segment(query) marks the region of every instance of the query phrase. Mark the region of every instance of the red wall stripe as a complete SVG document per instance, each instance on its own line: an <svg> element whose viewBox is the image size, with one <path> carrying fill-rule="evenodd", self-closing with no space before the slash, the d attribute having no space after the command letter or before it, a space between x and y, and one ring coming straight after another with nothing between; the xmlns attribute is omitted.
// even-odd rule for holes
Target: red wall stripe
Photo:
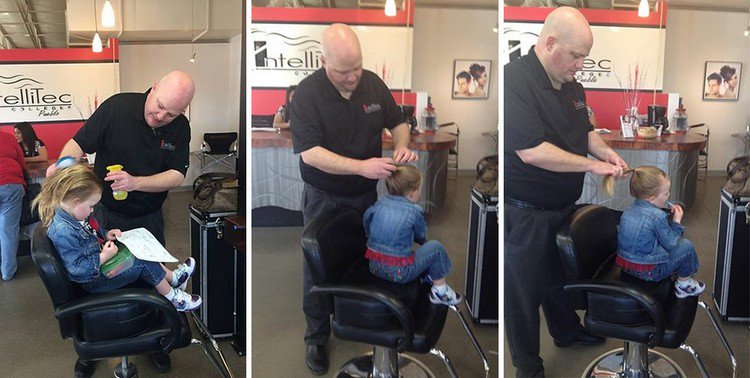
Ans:
<svg viewBox="0 0 750 378"><path fill-rule="evenodd" d="M642 26L659 27L660 23L660 15L663 19L661 21L661 27L666 29L666 19L667 7L666 2L659 3L659 6L663 11L658 13L654 12L650 12L648 17L644 18L638 17L637 10L619 10L597 9L585 8L579 9L586 18L590 24L599 25L619 25ZM548 14L557 8L535 7L518 7L506 6L504 9L504 21L509 22L517 21L519 22L527 21L543 23Z"/></svg>
<svg viewBox="0 0 750 378"><path fill-rule="evenodd" d="M409 25L413 25L414 12L412 0L407 1L407 9L397 11L397 15L393 17L385 16L384 9L350 9L328 8L302 8L280 7L252 7L251 12L251 16L252 22L300 23L313 24L322 23L327 24L339 22L351 25L363 24L366 25L383 25L404 26L407 22L407 12Z"/></svg>
<svg viewBox="0 0 750 378"><path fill-rule="evenodd" d="M625 105L624 100L620 91L606 91L586 90L586 100L588 105L594 110L599 128L616 129L620 129L619 118L620 115L625 114ZM653 92L644 92L641 103L639 107L639 114L647 114L647 106L653 104ZM664 106L668 105L668 93L656 93L656 104Z"/></svg>
<svg viewBox="0 0 750 378"><path fill-rule="evenodd" d="M40 140L46 145L48 152L48 160L57 160L63 147L84 124L81 120L74 122L52 123L43 123L31 124ZM0 131L9 133L14 136L14 127L11 125L0 127Z"/></svg>
<svg viewBox="0 0 750 378"><path fill-rule="evenodd" d="M12 62L29 64L50 62L48 63L73 62L77 62L81 61L86 62L106 62L119 61L119 43L117 39L112 38L110 40L110 47L104 48L101 53L95 53L89 48L64 48L42 49L16 49L0 50L0 62L8 64Z"/></svg>

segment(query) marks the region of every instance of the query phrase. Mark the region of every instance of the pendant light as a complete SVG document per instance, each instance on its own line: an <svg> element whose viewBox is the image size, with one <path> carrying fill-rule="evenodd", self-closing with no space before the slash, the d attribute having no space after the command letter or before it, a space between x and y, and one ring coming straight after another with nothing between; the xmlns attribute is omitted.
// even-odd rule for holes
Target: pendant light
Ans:
<svg viewBox="0 0 750 378"><path fill-rule="evenodd" d="M96 13L96 0L94 0L93 5L94 5L95 27L95 33L92 44L92 51L96 53L101 53L103 48L101 39L98 33L98 22Z"/></svg>
<svg viewBox="0 0 750 378"><path fill-rule="evenodd" d="M744 36L746 37L750 37L750 7L748 10L748 25L745 31L744 32Z"/></svg>
<svg viewBox="0 0 750 378"><path fill-rule="evenodd" d="M115 27L115 15L114 10L111 4L110 0L105 0L104 6L102 12L102 27Z"/></svg>
<svg viewBox="0 0 750 378"><path fill-rule="evenodd" d="M386 0L385 7L385 15L391 17L396 16L397 10L396 12L396 7L395 0Z"/></svg>
<svg viewBox="0 0 750 378"><path fill-rule="evenodd" d="M638 9L638 16L641 17L648 17L649 15L649 7L648 0L641 0Z"/></svg>

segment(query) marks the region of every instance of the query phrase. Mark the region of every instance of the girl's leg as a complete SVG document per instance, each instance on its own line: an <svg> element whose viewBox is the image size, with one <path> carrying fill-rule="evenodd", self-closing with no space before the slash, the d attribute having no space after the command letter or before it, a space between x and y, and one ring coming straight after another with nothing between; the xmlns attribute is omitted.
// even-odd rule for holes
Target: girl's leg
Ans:
<svg viewBox="0 0 750 378"><path fill-rule="evenodd" d="M165 278L168 283L171 283L173 280L173 275L172 271L167 268L163 263L159 263L166 274Z"/></svg>
<svg viewBox="0 0 750 378"><path fill-rule="evenodd" d="M427 271L430 278L435 284L445 284L445 278L450 271L452 266L451 262L444 247L438 241L430 240L421 246L415 253L415 260L414 267L416 271L422 272Z"/></svg>
<svg viewBox="0 0 750 378"><path fill-rule="evenodd" d="M690 241L684 238L679 241L677 246L674 250L670 252L670 262L674 268L673 272L677 274L679 278L685 280L694 275L697 271L699 267L699 263L696 251L694 247Z"/></svg>

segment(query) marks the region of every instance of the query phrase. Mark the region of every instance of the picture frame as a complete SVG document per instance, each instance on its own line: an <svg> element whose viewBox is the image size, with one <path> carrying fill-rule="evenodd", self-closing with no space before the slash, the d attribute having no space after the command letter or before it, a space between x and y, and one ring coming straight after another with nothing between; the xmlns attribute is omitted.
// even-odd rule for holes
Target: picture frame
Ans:
<svg viewBox="0 0 750 378"><path fill-rule="evenodd" d="M474 59L456 59L454 62L452 93L452 98L457 99L489 99L492 60Z"/></svg>
<svg viewBox="0 0 750 378"><path fill-rule="evenodd" d="M737 101L739 97L742 63L740 62L716 61L706 61L703 80L702 100L707 101Z"/></svg>

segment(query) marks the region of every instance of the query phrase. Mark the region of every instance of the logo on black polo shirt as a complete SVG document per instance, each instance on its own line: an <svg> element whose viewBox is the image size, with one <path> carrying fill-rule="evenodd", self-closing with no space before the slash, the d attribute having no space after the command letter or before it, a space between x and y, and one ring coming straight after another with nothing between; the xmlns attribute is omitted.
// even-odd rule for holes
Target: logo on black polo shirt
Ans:
<svg viewBox="0 0 750 378"><path fill-rule="evenodd" d="M576 110L580 110L586 108L586 104L584 101L580 100L575 100L574 99L573 104Z"/></svg>
<svg viewBox="0 0 750 378"><path fill-rule="evenodd" d="M366 105L368 104L363 104L363 107L365 114L370 114L381 110L381 105L378 103L373 103L373 104Z"/></svg>
<svg viewBox="0 0 750 378"><path fill-rule="evenodd" d="M161 149L171 151L175 151L176 148L174 144L167 142L164 141L166 140L162 140L160 146Z"/></svg>

